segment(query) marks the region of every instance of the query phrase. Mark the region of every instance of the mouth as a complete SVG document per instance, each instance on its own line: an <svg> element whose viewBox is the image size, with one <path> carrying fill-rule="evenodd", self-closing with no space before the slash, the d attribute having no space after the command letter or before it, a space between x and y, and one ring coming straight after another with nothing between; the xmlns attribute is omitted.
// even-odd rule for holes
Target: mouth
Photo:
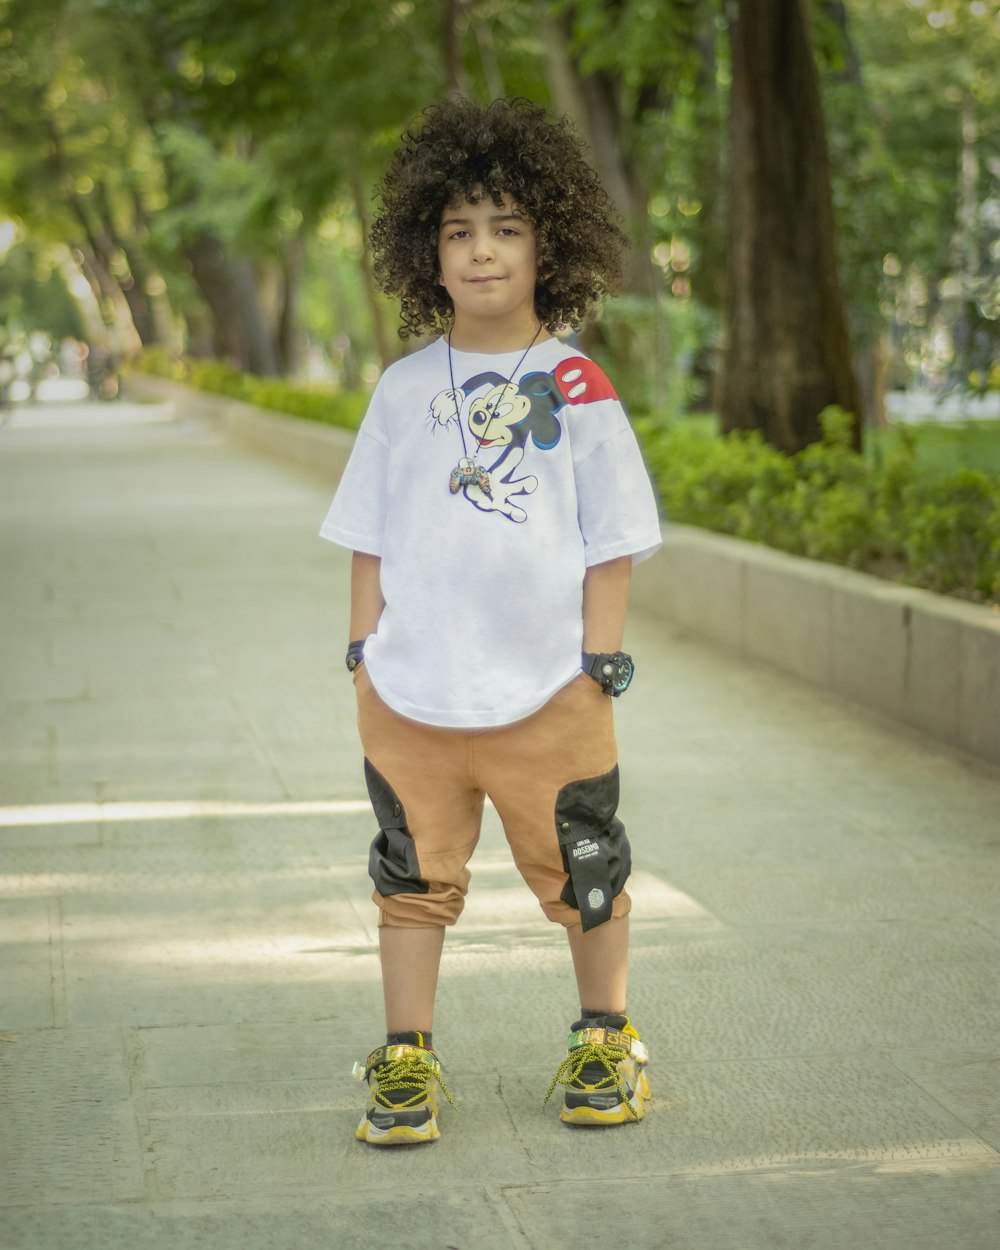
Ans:
<svg viewBox="0 0 1000 1250"><path fill-rule="evenodd" d="M483 275L485 276L471 278L467 280L470 284L485 285L502 281L500 277L496 275Z"/></svg>
<svg viewBox="0 0 1000 1250"><path fill-rule="evenodd" d="M497 441L494 439L489 439L477 438L477 443L478 441L480 447L485 447L493 445Z"/></svg>

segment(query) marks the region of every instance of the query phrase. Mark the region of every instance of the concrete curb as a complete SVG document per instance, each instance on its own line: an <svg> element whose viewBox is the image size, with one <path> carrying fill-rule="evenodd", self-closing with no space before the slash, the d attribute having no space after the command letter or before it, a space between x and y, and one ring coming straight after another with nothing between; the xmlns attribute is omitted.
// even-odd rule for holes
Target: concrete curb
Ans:
<svg viewBox="0 0 1000 1250"><path fill-rule="evenodd" d="M816 684L992 762L1000 764L1000 614L989 609L691 527L669 525L661 553L636 569L632 602L688 631Z"/></svg>
<svg viewBox="0 0 1000 1250"><path fill-rule="evenodd" d="M632 604L694 634L830 690L993 763L1000 763L1000 612L691 527L669 525L662 551L636 568ZM343 468L354 442L352 433L262 409L141 374L128 378L129 389L138 396L183 402L186 412L220 421L233 437L329 476L332 485Z"/></svg>
<svg viewBox="0 0 1000 1250"><path fill-rule="evenodd" d="M182 404L186 415L214 422L226 430L233 438L318 472L329 478L332 488L342 472L354 443L354 432L285 414L273 412L221 395L192 388L171 380L131 372L126 379L126 390L132 398Z"/></svg>

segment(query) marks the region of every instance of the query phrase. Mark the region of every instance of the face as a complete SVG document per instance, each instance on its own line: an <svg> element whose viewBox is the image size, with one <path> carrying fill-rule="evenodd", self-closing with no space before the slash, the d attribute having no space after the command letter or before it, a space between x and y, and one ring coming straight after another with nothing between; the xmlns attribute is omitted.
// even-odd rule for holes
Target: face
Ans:
<svg viewBox="0 0 1000 1250"><path fill-rule="evenodd" d="M535 324L534 299L537 272L535 231L506 195L499 207L487 196L477 204L464 201L447 206L442 214L438 244L438 252L442 283L452 300L455 310L456 327L482 319L509 323L512 330Z"/></svg>
<svg viewBox="0 0 1000 1250"><path fill-rule="evenodd" d="M513 441L512 427L524 420L530 411L530 399L519 392L516 386L508 383L494 388L483 397L472 402L468 418L469 429L481 448L507 446Z"/></svg>

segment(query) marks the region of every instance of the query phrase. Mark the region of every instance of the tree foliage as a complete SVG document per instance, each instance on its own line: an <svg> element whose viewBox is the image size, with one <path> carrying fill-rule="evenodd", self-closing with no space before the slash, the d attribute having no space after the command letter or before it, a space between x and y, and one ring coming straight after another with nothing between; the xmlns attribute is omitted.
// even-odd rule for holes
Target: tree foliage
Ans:
<svg viewBox="0 0 1000 1250"><path fill-rule="evenodd" d="M899 347L897 369L949 387L986 389L994 369L993 386L1000 385L997 345L1000 314L1000 5L994 0L913 0L890 6L874 0L851 0L850 10L867 114L861 155L865 176L859 224L849 235L848 260L867 259L866 295L872 315L877 309ZM839 179L842 217L847 218L851 193L845 177ZM841 137L848 128L838 113L831 133Z"/></svg>
<svg viewBox="0 0 1000 1250"><path fill-rule="evenodd" d="M452 88L486 99L499 94L525 94L570 114L587 139L636 241L629 297L609 310L592 335L595 351L615 354L634 406L676 410L682 399L708 403L722 345L719 337L732 224L742 210L729 186L730 3L720 0L336 0L325 4L264 0L0 0L0 214L15 220L36 249L65 248L120 346L163 343L261 374L301 371L318 355L352 384L400 349L392 334L393 311L376 292L361 248L374 183L396 138L425 105ZM998 0L811 0L812 28L828 124L840 265L857 360L884 352L890 384L916 377L943 385L1000 385L997 362L1000 135L996 66L1000 44Z"/></svg>

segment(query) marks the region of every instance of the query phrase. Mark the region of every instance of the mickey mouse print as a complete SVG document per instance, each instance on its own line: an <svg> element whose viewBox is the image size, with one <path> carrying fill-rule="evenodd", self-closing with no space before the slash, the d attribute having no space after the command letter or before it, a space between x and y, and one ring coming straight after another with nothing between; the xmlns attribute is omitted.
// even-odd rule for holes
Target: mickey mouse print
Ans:
<svg viewBox="0 0 1000 1250"><path fill-rule="evenodd" d="M434 429L464 422L472 440L472 455L460 425L465 454L451 475L450 490L460 492L480 511L497 513L519 524L529 519L519 500L538 489L538 477L520 470L529 445L541 453L555 448L563 432L557 415L565 406L618 398L609 381L597 365L583 356L564 359L552 373L530 372L515 383L494 372L477 373L458 388L441 391L431 400L429 420Z"/></svg>

